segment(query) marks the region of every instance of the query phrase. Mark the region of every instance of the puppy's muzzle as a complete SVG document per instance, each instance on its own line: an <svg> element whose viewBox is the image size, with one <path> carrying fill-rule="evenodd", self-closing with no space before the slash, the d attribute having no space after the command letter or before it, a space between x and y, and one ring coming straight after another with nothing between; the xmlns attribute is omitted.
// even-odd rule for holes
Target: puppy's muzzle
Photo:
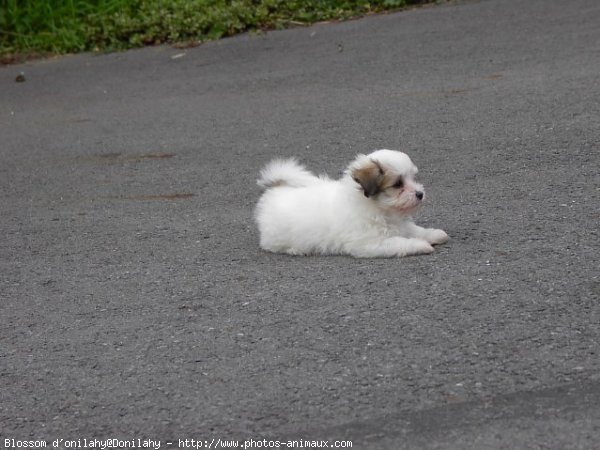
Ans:
<svg viewBox="0 0 600 450"><path fill-rule="evenodd" d="M420 191L416 191L415 194L415 195L418 200L422 200L424 197L424 192Z"/></svg>

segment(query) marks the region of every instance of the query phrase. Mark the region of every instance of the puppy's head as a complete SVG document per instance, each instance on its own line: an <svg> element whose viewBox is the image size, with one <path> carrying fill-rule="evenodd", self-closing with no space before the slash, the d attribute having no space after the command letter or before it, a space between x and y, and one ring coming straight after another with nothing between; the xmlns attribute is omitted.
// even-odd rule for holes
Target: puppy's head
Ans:
<svg viewBox="0 0 600 450"><path fill-rule="evenodd" d="M387 150L379 150L367 155L358 155L348 168L347 173L361 188L365 196L378 204L381 208L399 213L409 214L419 207L425 196L423 186L414 181L418 170L407 155L399 151Z"/></svg>

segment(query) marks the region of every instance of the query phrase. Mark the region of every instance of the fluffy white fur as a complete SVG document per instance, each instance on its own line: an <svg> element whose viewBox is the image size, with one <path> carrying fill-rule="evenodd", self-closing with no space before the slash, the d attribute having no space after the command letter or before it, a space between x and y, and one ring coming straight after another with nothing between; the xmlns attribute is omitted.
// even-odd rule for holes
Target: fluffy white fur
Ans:
<svg viewBox="0 0 600 450"><path fill-rule="evenodd" d="M258 184L266 189L256 207L255 217L260 233L260 245L265 250L296 255L321 254L347 254L357 257L392 257L431 253L434 245L444 243L450 238L443 230L419 227L413 221L411 215L424 199L424 188L414 180L418 170L406 154L391 150L379 150L367 155L360 155L349 165L341 179L333 180L325 176L317 177L293 159L272 161L262 170Z"/></svg>

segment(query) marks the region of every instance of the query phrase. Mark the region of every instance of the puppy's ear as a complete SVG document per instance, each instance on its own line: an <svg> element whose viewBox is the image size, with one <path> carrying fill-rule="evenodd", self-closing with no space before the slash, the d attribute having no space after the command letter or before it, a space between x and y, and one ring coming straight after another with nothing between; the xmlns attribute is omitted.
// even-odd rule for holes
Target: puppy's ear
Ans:
<svg viewBox="0 0 600 450"><path fill-rule="evenodd" d="M381 191L384 178L384 171L378 162L368 158L364 163L358 165L351 170L351 175L354 180L361 185L362 188L366 197L370 197L377 194Z"/></svg>

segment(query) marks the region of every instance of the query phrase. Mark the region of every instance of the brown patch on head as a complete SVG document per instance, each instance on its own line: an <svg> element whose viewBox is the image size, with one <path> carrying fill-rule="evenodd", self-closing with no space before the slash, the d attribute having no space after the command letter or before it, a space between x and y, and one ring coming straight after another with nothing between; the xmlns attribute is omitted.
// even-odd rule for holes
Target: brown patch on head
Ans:
<svg viewBox="0 0 600 450"><path fill-rule="evenodd" d="M366 197L370 197L379 193L383 189L385 178L385 174L380 164L374 160L370 160L368 164L357 168L352 171L351 175L354 180L361 185L362 188Z"/></svg>
<svg viewBox="0 0 600 450"><path fill-rule="evenodd" d="M352 173L352 176L355 181L360 184L366 197L371 197L389 189L403 189L405 185L405 177L385 170L379 162L371 159L369 164L355 169Z"/></svg>

